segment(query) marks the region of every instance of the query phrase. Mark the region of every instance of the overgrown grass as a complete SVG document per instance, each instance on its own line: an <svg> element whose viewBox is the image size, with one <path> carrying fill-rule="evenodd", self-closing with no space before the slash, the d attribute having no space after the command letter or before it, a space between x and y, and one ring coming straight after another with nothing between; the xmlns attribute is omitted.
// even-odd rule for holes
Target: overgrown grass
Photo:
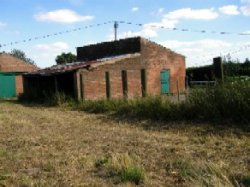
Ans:
<svg viewBox="0 0 250 187"><path fill-rule="evenodd" d="M218 87L202 90L197 90L191 93L185 105L187 112L189 112L189 116L195 119L204 119L208 121L213 121L224 120L236 122L246 123L250 122L250 95L249 97L250 89L250 83L244 83L229 84L222 86L216 86Z"/></svg>
<svg viewBox="0 0 250 187"><path fill-rule="evenodd" d="M88 101L76 102L62 94L57 94L53 97L48 98L46 102L52 105L66 106L73 109L86 111L92 113L111 113L115 115L143 119L147 119L167 121L196 121L238 123L248 126L250 119L250 83L247 81L228 83L222 86L218 85L215 87L208 87L204 89L196 89L192 90L185 101L178 103L173 103L165 97L158 96L154 97L139 98L131 99L133 100L119 99Z"/></svg>
<svg viewBox="0 0 250 187"><path fill-rule="evenodd" d="M170 121L190 120L195 121L195 120L213 122L234 122L244 124L248 124L250 121L250 84L245 82L230 84L222 86L211 87L204 89L196 89L191 91L186 101L179 103L174 103L163 97L158 96L154 97L138 98L131 100L123 100L125 99L116 100L83 101L77 105L77 109L95 113L110 112L116 115L122 115L132 117L148 119Z"/></svg>
<svg viewBox="0 0 250 187"><path fill-rule="evenodd" d="M131 182L137 185L138 185L144 181L145 175L144 171L128 153L124 153L126 154L113 154L107 157L102 158L97 160L95 164L95 165L99 172L101 172L104 177L110 177L114 178L115 182L115 183L124 182Z"/></svg>
<svg viewBox="0 0 250 187"><path fill-rule="evenodd" d="M166 170L168 174L174 176L176 180L180 181L178 182L183 182L187 181L194 184L198 186L229 186L227 187L233 186L232 182L227 178L227 175L225 171L224 171L219 167L212 163L207 162L203 161L195 162L191 160L183 159L178 159L174 160L170 160L172 161L166 165Z"/></svg>

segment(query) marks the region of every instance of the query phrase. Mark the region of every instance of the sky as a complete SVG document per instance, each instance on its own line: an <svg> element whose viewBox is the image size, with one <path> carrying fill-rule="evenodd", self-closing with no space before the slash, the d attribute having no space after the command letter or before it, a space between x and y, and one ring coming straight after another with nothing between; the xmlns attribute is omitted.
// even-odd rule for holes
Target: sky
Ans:
<svg viewBox="0 0 250 187"><path fill-rule="evenodd" d="M56 64L55 58L63 52L71 52L76 54L76 47L108 41L114 40L114 34L113 23L115 20L119 21L118 34L119 39L128 37L141 36L158 43L176 52L186 56L186 67L207 65L212 63L213 57L230 55L232 59L239 59L241 62L250 57L250 0L31 0L0 0L0 52L9 52L13 49L19 49L25 52L28 57L34 60L38 67L45 68Z"/></svg>

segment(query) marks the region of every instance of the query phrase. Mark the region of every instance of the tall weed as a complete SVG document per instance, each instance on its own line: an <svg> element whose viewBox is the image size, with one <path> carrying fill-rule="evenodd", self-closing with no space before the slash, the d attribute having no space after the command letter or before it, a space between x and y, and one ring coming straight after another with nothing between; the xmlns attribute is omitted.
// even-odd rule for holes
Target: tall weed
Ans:
<svg viewBox="0 0 250 187"><path fill-rule="evenodd" d="M94 101L84 101L76 102L72 99L60 93L57 94L52 97L47 97L46 102L51 105L68 106L77 110L81 110L93 113L112 113L116 115L144 119L162 120L167 121L193 120L213 122L219 122L223 121L230 122L235 122L245 124L249 124L250 120L250 82L238 82L228 83L224 85L218 85L214 87L209 87L201 89L195 89L190 92L186 100L180 103L173 103L166 97L157 96L153 97L137 98L129 100L125 99L116 99L106 100L106 99Z"/></svg>

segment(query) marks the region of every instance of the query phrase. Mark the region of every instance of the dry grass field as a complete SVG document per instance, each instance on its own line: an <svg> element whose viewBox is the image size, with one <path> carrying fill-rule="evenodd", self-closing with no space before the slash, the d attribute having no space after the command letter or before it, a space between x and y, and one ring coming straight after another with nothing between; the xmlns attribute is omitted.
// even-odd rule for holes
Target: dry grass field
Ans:
<svg viewBox="0 0 250 187"><path fill-rule="evenodd" d="M25 106L12 102L0 102L0 186L120 186L246 186L250 185L250 133L238 129L215 127L204 124L200 125L190 124L174 124L145 121L138 122L112 118L104 115L89 114L84 112L72 111L63 108L35 106Z"/></svg>

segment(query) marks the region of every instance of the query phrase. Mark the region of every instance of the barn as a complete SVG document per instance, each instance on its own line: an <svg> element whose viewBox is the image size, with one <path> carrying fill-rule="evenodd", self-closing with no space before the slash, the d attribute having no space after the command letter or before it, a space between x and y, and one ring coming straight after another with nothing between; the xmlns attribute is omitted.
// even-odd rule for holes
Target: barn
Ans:
<svg viewBox="0 0 250 187"><path fill-rule="evenodd" d="M64 65L57 65L24 75L24 92L29 95L33 95L48 96L57 92L61 92L74 97L80 100L93 100L109 98L120 98L124 97L129 98L139 97L147 95L155 95L177 93L177 89L181 92L185 91L185 57L158 44L141 37L136 37L95 44L77 48L77 62Z"/></svg>
<svg viewBox="0 0 250 187"><path fill-rule="evenodd" d="M38 69L35 65L28 64L23 61L16 58L9 54L5 53L0 53L0 98L12 98L17 96L22 93L23 93L23 79L22 74L28 72L35 71Z"/></svg>

